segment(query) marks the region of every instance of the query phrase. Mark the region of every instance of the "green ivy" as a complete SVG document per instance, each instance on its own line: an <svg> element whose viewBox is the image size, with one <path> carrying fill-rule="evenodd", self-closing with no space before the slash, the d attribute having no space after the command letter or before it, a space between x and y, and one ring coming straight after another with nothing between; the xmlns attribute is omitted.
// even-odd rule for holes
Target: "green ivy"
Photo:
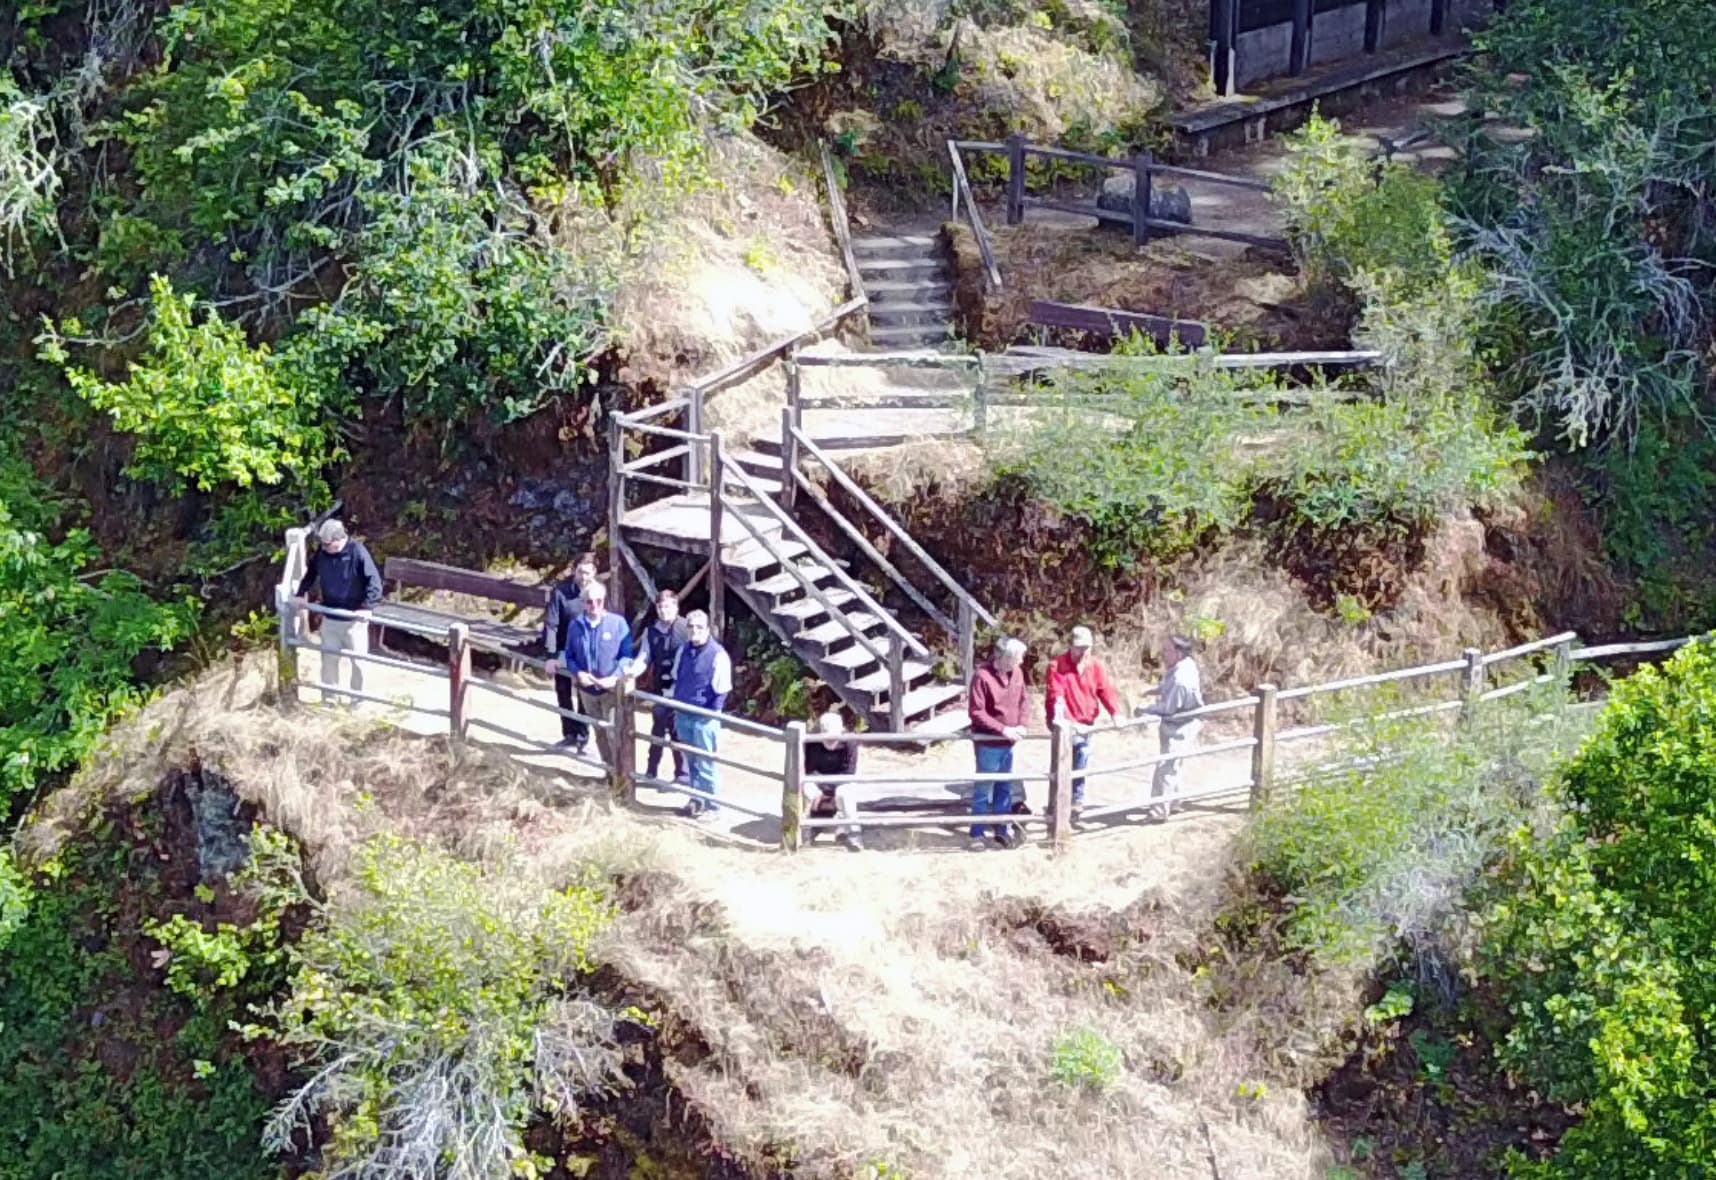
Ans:
<svg viewBox="0 0 1716 1180"><path fill-rule="evenodd" d="M1716 1016L1716 920L1709 903L1716 877L1710 849L1716 838L1716 648L1700 642L1660 669L1647 667L1616 685L1597 727L1564 769L1552 791L1564 817L1546 840L1520 831L1485 919L1482 967L1507 1000L1514 1024L1500 1051L1504 1063L1554 1102L1581 1108L1584 1117L1565 1134L1556 1157L1542 1164L1515 1159L1509 1172L1522 1178L1692 1180L1716 1169L1716 1074L1706 1044Z"/></svg>

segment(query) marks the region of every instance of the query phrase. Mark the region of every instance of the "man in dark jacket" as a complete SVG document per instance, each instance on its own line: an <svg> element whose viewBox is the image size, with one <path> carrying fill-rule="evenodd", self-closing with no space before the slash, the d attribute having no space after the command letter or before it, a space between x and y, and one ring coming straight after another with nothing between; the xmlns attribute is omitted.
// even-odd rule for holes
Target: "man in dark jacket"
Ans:
<svg viewBox="0 0 1716 1180"><path fill-rule="evenodd" d="M350 538L341 521L329 519L318 530L319 546L308 562L307 570L297 589L295 603L304 607L311 590L319 588L322 606L341 614L324 614L320 633L322 700L327 704L334 696L328 689L342 687L339 650L361 655L369 652L369 626L372 610L380 602L383 592L382 577L372 557L362 544ZM362 662L352 658L351 690L361 693L364 683ZM348 705L356 701L347 697Z"/></svg>
<svg viewBox="0 0 1716 1180"><path fill-rule="evenodd" d="M702 611L692 611L686 616L688 643L680 650L672 696L675 700L714 714L722 712L732 687L732 663L721 643L712 637L709 617ZM684 813L694 818L708 818L716 812L717 777L714 760L700 755L688 755L687 762L691 788L696 792L687 805ZM675 728L681 744L712 752L717 748L720 721L704 714L676 710Z"/></svg>
<svg viewBox="0 0 1716 1180"><path fill-rule="evenodd" d="M649 673L649 690L659 696L671 696L679 653L687 642L688 632L685 621L679 618L679 600L672 589L661 589L656 598L656 619L645 632L641 649L631 665L630 674L633 678ZM674 735L674 712L670 706L657 704L652 706L651 737L659 739L672 739ZM658 775L664 747L650 743L645 774L652 779ZM674 782L688 783L683 756L679 750L673 750Z"/></svg>
<svg viewBox="0 0 1716 1180"><path fill-rule="evenodd" d="M605 719L611 716L611 691L628 669L633 653L629 625L623 617L606 611L606 586L598 580L591 580L583 591L584 612L568 629L560 665L570 674L577 689L580 711L587 716ZM609 767L614 764L610 730L603 728L597 730L597 746L602 762Z"/></svg>
<svg viewBox="0 0 1716 1180"><path fill-rule="evenodd" d="M597 567L593 557L586 555L577 561L570 576L555 585L551 592L544 616L544 649L550 660L564 652L569 628L584 612L583 590L596 578ZM583 722L561 715L562 738L559 745L572 748L575 753L582 753L588 745L589 729ZM574 710L574 684L570 674L556 674L554 680L557 704L561 710Z"/></svg>
<svg viewBox="0 0 1716 1180"><path fill-rule="evenodd" d="M1024 675L1020 664L1027 647L1018 639L1004 638L996 646L992 659L975 671L968 695L968 710L977 774L998 775L1013 771L1014 744L1024 736L1028 704ZM1014 790L1021 785L1015 781L974 781L972 797L972 814L1011 815ZM1012 848L1018 840L1010 825L996 824L990 828L995 841L1003 847ZM982 848L983 826L980 822L969 829L975 847Z"/></svg>

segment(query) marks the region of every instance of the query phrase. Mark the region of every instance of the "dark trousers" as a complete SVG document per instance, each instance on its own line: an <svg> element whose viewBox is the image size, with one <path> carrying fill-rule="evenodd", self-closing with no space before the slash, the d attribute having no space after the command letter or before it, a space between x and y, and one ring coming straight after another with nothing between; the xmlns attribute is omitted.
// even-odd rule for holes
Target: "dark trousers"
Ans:
<svg viewBox="0 0 1716 1180"><path fill-rule="evenodd" d="M564 710L577 710L574 682L570 673L562 671L554 676L555 693L558 706ZM580 747L588 743L589 729L585 723L562 715L561 726L563 737Z"/></svg>
<svg viewBox="0 0 1716 1180"><path fill-rule="evenodd" d="M651 736L660 739L676 740L674 710L664 705L653 705L651 712ZM646 776L657 778L664 747L651 743L647 757ZM684 755L678 750L672 750L675 780L686 778Z"/></svg>

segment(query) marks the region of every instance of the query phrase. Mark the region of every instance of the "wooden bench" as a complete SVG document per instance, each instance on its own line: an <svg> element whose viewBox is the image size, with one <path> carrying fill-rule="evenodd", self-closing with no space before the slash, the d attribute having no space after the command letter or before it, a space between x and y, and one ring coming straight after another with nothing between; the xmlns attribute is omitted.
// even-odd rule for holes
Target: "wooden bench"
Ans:
<svg viewBox="0 0 1716 1180"><path fill-rule="evenodd" d="M491 575L443 564L398 557L388 557L383 568L383 581L400 587L442 591L527 608L546 609L552 587L534 586ZM388 628L443 639L450 624L464 622L473 638L516 651L535 650L541 639L541 625L528 627L481 618L473 618L416 604L385 601L373 613L383 637Z"/></svg>

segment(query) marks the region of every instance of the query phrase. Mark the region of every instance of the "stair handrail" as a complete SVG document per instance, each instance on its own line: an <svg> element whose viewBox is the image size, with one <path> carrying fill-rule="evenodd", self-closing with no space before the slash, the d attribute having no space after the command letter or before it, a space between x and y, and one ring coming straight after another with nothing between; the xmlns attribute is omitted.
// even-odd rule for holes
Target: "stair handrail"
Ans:
<svg viewBox="0 0 1716 1180"><path fill-rule="evenodd" d="M783 527L783 533L804 546L814 559L832 571L843 587L853 593L862 606L878 617L891 632L913 653L928 658L930 654L926 646L897 620L892 612L882 607L864 587L828 555L774 499L762 491L747 472L728 456L721 455L722 472L711 478L712 488L726 507L737 509L745 505L728 497L723 476L730 476ZM855 636L862 635L843 612L838 612L837 616Z"/></svg>
<svg viewBox="0 0 1716 1180"><path fill-rule="evenodd" d="M1001 274L995 255L992 240L972 192L963 162L959 141L950 139L946 141L951 163L953 182L952 206L950 220L957 222L960 218L962 202L984 263L985 277L990 288L998 293L1003 287Z"/></svg>
<svg viewBox="0 0 1716 1180"><path fill-rule="evenodd" d="M991 627L999 626L998 620L956 579L911 536L908 531L800 429L795 425L790 428L798 448L821 463L838 485L893 537L976 619ZM960 638L958 625L948 620L944 614L927 606L918 596L920 592L895 571L896 582L956 638ZM809 482L796 470L792 473L807 490L812 490Z"/></svg>
<svg viewBox="0 0 1716 1180"><path fill-rule="evenodd" d="M868 303L868 299L852 242L848 212L835 170L833 159L826 141L819 141L819 153L828 197L830 221L847 272L850 298Z"/></svg>

